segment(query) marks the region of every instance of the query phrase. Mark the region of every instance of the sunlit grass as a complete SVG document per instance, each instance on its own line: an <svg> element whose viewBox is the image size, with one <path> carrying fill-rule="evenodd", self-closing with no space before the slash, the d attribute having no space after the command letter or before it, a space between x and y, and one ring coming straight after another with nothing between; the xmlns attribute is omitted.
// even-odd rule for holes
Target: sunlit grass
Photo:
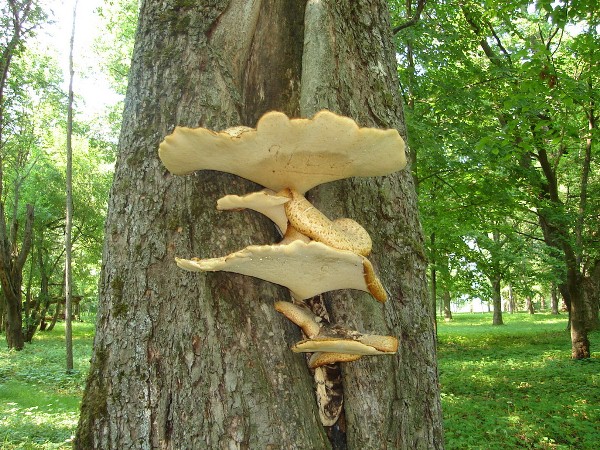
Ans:
<svg viewBox="0 0 600 450"><path fill-rule="evenodd" d="M439 363L447 449L596 449L600 448L600 352L594 352L591 359L586 361L572 361L566 315L561 316L517 314L505 315L506 326L491 326L492 314L460 314L450 323L439 322ZM592 344L600 341L600 333L591 335Z"/></svg>
<svg viewBox="0 0 600 450"><path fill-rule="evenodd" d="M596 450L600 441L600 352L596 351L589 361L572 361L565 316L515 314L505 316L506 326L492 327L490 314L461 314L449 323L439 322L439 363L447 449L525 449ZM75 373L66 375L62 327L50 333L38 333L33 342L21 352L10 352L0 343L0 448L8 450L68 449L77 424L80 401L88 368L94 329L92 325L78 322L74 327ZM600 345L600 332L591 336L592 344Z"/></svg>
<svg viewBox="0 0 600 450"><path fill-rule="evenodd" d="M65 368L64 331L60 323L53 331L45 333L38 332L35 336L33 344L27 344L22 352L8 351L4 342L0 343L0 446L3 450L64 449L71 448L70 442L78 421L79 405L89 364L93 334L93 325L86 323L73 323L74 364L75 372L67 374Z"/></svg>

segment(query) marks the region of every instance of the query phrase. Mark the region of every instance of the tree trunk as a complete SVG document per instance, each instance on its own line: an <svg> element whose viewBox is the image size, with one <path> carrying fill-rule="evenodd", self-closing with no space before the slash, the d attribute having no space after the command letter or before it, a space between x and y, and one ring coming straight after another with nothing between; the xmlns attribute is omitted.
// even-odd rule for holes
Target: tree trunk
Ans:
<svg viewBox="0 0 600 450"><path fill-rule="evenodd" d="M49 325L46 326L45 331L49 332L52 331L56 324L60 314L62 301L61 303L61 297L56 300L54 312L52 316L52 319Z"/></svg>
<svg viewBox="0 0 600 450"><path fill-rule="evenodd" d="M25 322L23 329L24 341L30 344L40 322L40 297L34 300L31 290L33 279L33 274L34 264L31 264L28 279L25 300L25 310L23 315Z"/></svg>
<svg viewBox="0 0 600 450"><path fill-rule="evenodd" d="M74 448L167 449L192 448L342 448L330 442L318 416L312 379L303 356L292 353L288 347L301 337L299 331L273 310L272 301L289 298L289 293L278 286L249 277L227 273L194 274L175 267L174 256L218 257L252 244L276 242L275 228L262 216L248 212L218 213L214 202L225 194L244 194L261 188L233 175L207 171L180 178L169 175L157 158L157 146L176 124L220 129L237 124L253 126L264 112L275 109L293 116L311 116L322 107L354 117L361 126L404 127L395 74L396 68L386 3L378 1L245 2L216 3L146 0L142 5L114 181L109 206L94 352ZM384 306L363 293L341 291L325 295L332 319L360 331L399 336L402 345L396 356L363 358L343 366L345 425L347 448L443 448L432 312L427 290L426 265L410 169L387 177L333 182L308 192L314 204L332 217L353 217L373 234L373 262L391 297Z"/></svg>
<svg viewBox="0 0 600 450"><path fill-rule="evenodd" d="M436 312L437 308L437 272L435 264L432 260L430 264L431 296L431 303L434 314L434 325L435 331L437 334L437 316ZM431 234L432 243L432 247L434 246L435 238L435 234Z"/></svg>
<svg viewBox="0 0 600 450"><path fill-rule="evenodd" d="M8 349L22 350L24 346L22 311L22 270L32 245L33 235L34 209L28 203L21 247L17 250L17 243L10 239L7 232L4 209L4 205L0 201L0 282L6 303L5 328Z"/></svg>
<svg viewBox="0 0 600 450"><path fill-rule="evenodd" d="M503 325L502 310L501 285L501 277L497 274L492 281L492 292L493 314L493 325Z"/></svg>
<svg viewBox="0 0 600 450"><path fill-rule="evenodd" d="M554 315L558 315L559 313L558 296L558 292L556 284L553 282L551 285L551 292L550 290L551 298L551 314Z"/></svg>
<svg viewBox="0 0 600 450"><path fill-rule="evenodd" d="M533 299L531 295L527 295L526 298L526 306L525 304L526 310L527 312L532 315L535 314L535 310L533 302Z"/></svg>
<svg viewBox="0 0 600 450"><path fill-rule="evenodd" d="M600 259L594 262L589 271L588 275L584 277L582 286L584 298L584 303L586 310L586 315L587 329L591 331L600 329Z"/></svg>
<svg viewBox="0 0 600 450"><path fill-rule="evenodd" d="M452 320L451 301L451 297L450 293L448 289L444 289L443 294L443 298L444 318L447 322L448 321Z"/></svg>
<svg viewBox="0 0 600 450"><path fill-rule="evenodd" d="M22 300L20 295L16 295L12 292L5 296L6 300L5 331L7 344L9 349L20 350L24 348L25 339L22 330Z"/></svg>
<svg viewBox="0 0 600 450"><path fill-rule="evenodd" d="M44 270L43 266L40 266L40 282L39 303L40 307L39 320L40 331L45 331L47 327L46 321L46 316L48 312L50 301L48 286L48 277Z"/></svg>
<svg viewBox="0 0 600 450"><path fill-rule="evenodd" d="M512 286L509 282L508 287L508 305L509 313L512 314L516 311L516 302L514 294L512 287Z"/></svg>
<svg viewBox="0 0 600 450"><path fill-rule="evenodd" d="M588 338L589 310L583 288L584 277L581 271L580 262L564 223L564 206L560 200L557 187L556 174L548 167L549 163L545 151L539 152L540 162L545 171L547 181L543 186L543 197L547 199L552 208L541 208L538 212L538 217L547 245L561 250L565 266L566 278L559 284L559 288L568 307L569 313L569 327L571 335L572 353L572 359L579 359L590 358L590 343Z"/></svg>
<svg viewBox="0 0 600 450"><path fill-rule="evenodd" d="M5 332L6 316L6 302L5 297L2 291L0 289L0 332Z"/></svg>
<svg viewBox="0 0 600 450"><path fill-rule="evenodd" d="M578 269L568 270L567 277L567 286L569 291L570 305L570 329L572 348L572 359L585 359L590 357L590 344L588 334L590 322L589 313L590 309L586 302L587 299L583 287L583 277Z"/></svg>
<svg viewBox="0 0 600 450"><path fill-rule="evenodd" d="M74 74L73 61L73 55L75 34L76 18L78 0L75 0L73 7L72 24L72 29L70 41L69 64L69 82L67 112L67 127L66 150L67 161L66 174L66 209L65 232L65 344L66 370L69 374L73 369L73 350L72 327L72 229L73 225L72 168L72 145L73 123L73 102L74 98L73 85Z"/></svg>

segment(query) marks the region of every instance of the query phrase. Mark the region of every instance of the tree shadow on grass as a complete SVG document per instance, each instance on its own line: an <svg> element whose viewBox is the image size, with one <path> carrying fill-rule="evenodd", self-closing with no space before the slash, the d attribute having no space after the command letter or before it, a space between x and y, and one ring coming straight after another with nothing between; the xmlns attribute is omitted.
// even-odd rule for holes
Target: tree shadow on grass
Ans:
<svg viewBox="0 0 600 450"><path fill-rule="evenodd" d="M471 448L500 449L512 448L595 449L600 438L600 359L596 358L583 362L571 360L560 351L537 351L530 346L522 351L513 345L512 349L471 349L465 352L452 352L440 355L440 375L447 449Z"/></svg>
<svg viewBox="0 0 600 450"><path fill-rule="evenodd" d="M76 428L78 417L78 405L79 399L68 396L60 397L55 395L51 397L34 387L24 387L22 383L14 381L9 381L0 385L0 448L5 449L54 449L71 448L70 440Z"/></svg>

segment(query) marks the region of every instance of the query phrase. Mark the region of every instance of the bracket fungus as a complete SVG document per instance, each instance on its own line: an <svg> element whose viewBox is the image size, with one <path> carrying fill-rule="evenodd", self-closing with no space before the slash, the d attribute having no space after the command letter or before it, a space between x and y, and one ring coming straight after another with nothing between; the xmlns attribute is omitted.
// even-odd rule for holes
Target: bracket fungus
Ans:
<svg viewBox="0 0 600 450"><path fill-rule="evenodd" d="M317 209L300 193L292 189L282 191L283 195L289 196L290 200L283 204L286 216L291 226L303 234L317 241L341 250L348 250L360 255L366 256L371 252L372 242L368 232L359 224L351 219L339 219L335 221L329 220L322 212Z"/></svg>
<svg viewBox="0 0 600 450"><path fill-rule="evenodd" d="M367 257L372 248L372 241L367 231L355 221L349 218L340 218L332 221L310 203L303 195L292 189L285 189L277 193L265 188L264 190L240 196L236 195L228 195L221 198L217 201L217 210L236 210L251 209L264 215L273 221L282 235L287 237L288 242L292 238L286 235L289 226L296 231L292 232L297 238L305 240L300 235L340 250L348 250Z"/></svg>
<svg viewBox="0 0 600 450"><path fill-rule="evenodd" d="M288 244L282 245L253 245L223 257L204 259L191 259L175 258L179 267L192 271L227 271L251 276L284 286L290 289L294 298L301 300L316 296L321 293L341 289L354 289L368 292L379 301L386 301L387 295L370 262L364 257L350 251L336 249L321 243L313 241L306 243L300 240L295 240Z"/></svg>
<svg viewBox="0 0 600 450"><path fill-rule="evenodd" d="M322 325L319 317L307 308L289 302L279 301L274 304L275 309L301 328L307 338L295 344L290 348L295 352L309 352L313 354L309 360L309 366L313 369L327 364L354 361L365 355L371 355L394 354L398 348L398 341L396 337L390 336L363 334L343 327Z"/></svg>
<svg viewBox="0 0 600 450"><path fill-rule="evenodd" d="M282 235L285 235L288 225L288 221L283 204L290 202L288 197L279 195L268 189L247 194L243 196L235 195L227 195L221 198L217 202L217 210L237 210L250 209L258 212L264 215L274 222Z"/></svg>
<svg viewBox="0 0 600 450"><path fill-rule="evenodd" d="M362 334L358 332L347 330L343 328L332 328L329 331L323 332L314 338L303 340L292 346L293 352L330 352L357 355L370 355L393 354L398 350L398 342L396 338L391 336L374 335Z"/></svg>
<svg viewBox="0 0 600 450"><path fill-rule="evenodd" d="M311 188L320 184L350 177L384 176L402 169L406 164L404 142L395 129L360 128L354 120L325 110L318 113L311 119L290 119L284 113L272 111L263 115L258 122L256 128L236 127L217 132L202 128L176 127L173 133L165 138L159 147L159 155L166 168L175 175L185 175L195 171L208 169L232 173L255 182L276 192L286 188L292 188L303 194Z"/></svg>
<svg viewBox="0 0 600 450"><path fill-rule="evenodd" d="M217 170L237 175L262 185L265 190L244 195L228 195L218 200L217 210L251 209L261 213L273 221L284 238L278 244L249 246L224 257L201 259L176 258L177 265L189 271L228 271L256 277L287 287L291 293L294 301L299 303L324 292L341 289L355 289L368 292L378 301L386 301L387 294L367 257L371 252L372 242L368 232L354 220L346 218L331 220L308 201L304 195L309 189L320 184L350 177L385 176L402 169L406 164L404 143L396 129L361 128L352 119L323 110L310 119L291 119L281 112L268 112L260 118L255 129L239 126L216 132L202 128L177 127L159 146L159 156L166 168L175 175L184 175L200 170ZM367 355L395 354L399 345L396 337L365 334L337 325L329 325L325 308L321 302L324 317L319 317L306 308L290 302L275 302L275 308L302 329L306 338L290 347L293 351L312 353L307 363L313 371L322 423L327 426L334 425L340 413L342 394L334 391L333 386L341 385L341 374L337 368L337 381L327 375L337 363L354 361Z"/></svg>

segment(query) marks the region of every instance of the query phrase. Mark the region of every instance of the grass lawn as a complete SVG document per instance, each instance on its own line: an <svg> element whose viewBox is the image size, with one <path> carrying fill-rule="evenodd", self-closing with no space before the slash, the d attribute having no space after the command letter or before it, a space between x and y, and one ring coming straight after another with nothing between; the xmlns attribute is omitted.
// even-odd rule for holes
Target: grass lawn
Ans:
<svg viewBox="0 0 600 450"><path fill-rule="evenodd" d="M600 352L596 351L589 361L570 361L570 344L566 326L566 316L516 314L504 316L506 325L493 328L491 314L457 314L451 323L439 322L439 363L447 449L569 449L600 450ZM4 341L0 342L0 448L4 450L28 449L68 449L77 423L79 405L91 353L94 325L86 323L74 323L75 374L67 375L64 370L65 361L62 323L51 333L38 333L22 352L7 351ZM593 348L600 346L600 332L591 336Z"/></svg>
<svg viewBox="0 0 600 450"><path fill-rule="evenodd" d="M439 346L438 354L447 449L583 449L600 450L600 351L594 351L590 360L573 362L570 358L570 339L566 328L567 320L566 313L558 317L540 313L533 315L518 313L504 316L505 325L493 327L491 314L455 314L453 322L438 321ZM600 332L591 334L592 351L600 346Z"/></svg>
<svg viewBox="0 0 600 450"><path fill-rule="evenodd" d="M5 336L0 336L0 448L4 450L55 449L71 449L71 437L74 433L78 419L79 406L91 355L91 349L94 330L93 324L85 323L73 323L74 370L73 374L65 374L64 326L61 322L50 332L37 332L31 344L27 344L22 352L8 351L6 347Z"/></svg>

